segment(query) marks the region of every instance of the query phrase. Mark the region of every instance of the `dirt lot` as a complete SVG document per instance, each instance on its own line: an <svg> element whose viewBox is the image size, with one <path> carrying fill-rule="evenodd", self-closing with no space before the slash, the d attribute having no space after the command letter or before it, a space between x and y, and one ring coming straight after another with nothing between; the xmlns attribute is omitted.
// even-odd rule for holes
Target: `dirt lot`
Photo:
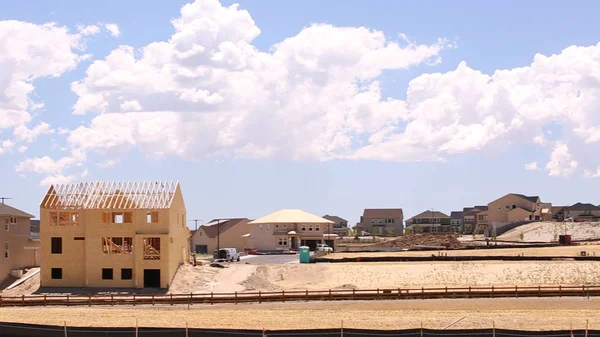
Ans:
<svg viewBox="0 0 600 337"><path fill-rule="evenodd" d="M354 302L316 302L306 303L193 306L188 310L184 307L106 308L36 308L34 316L29 308L0 308L0 317L7 322L15 322L63 325L65 321L68 326L104 326L127 327L135 326L135 319L139 319L139 326L160 327L185 327L186 320L190 327L216 328L281 329L308 328L306 322L310 322L310 328L335 328L343 325L347 328L400 329L420 327L422 323L425 328L441 329L465 316L466 318L452 327L456 329L471 328L490 328L494 322L496 327L527 330L569 329L572 323L573 329L584 329L587 318L591 329L600 329L600 299L518 299L457 300L374 301Z"/></svg>
<svg viewBox="0 0 600 337"><path fill-rule="evenodd" d="M521 241L521 233L523 236L523 242L547 242L558 241L558 235L570 234L573 240L600 239L600 223L595 222L589 223L580 223L568 222L564 223L552 222L537 222L517 227L497 237L498 240L517 241Z"/></svg>
<svg viewBox="0 0 600 337"><path fill-rule="evenodd" d="M581 251L585 251L600 256L600 245L590 243L586 245L553 247L535 248L515 248L487 249L483 248L479 249L457 250L429 251L414 251L392 252L341 253L328 254L327 258L335 259L340 258L353 258L367 256L426 256L437 255L440 251L449 256L516 256L522 254L526 256L557 256L570 257L578 256Z"/></svg>

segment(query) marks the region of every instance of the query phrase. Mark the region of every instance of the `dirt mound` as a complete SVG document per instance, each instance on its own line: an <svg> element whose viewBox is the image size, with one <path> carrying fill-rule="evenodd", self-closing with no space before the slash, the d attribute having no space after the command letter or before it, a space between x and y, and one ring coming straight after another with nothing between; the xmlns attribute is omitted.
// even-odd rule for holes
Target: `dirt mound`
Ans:
<svg viewBox="0 0 600 337"><path fill-rule="evenodd" d="M248 291L276 291L281 289L280 287L274 284L268 280L268 268L265 266L259 266L253 274L244 281L240 283Z"/></svg>
<svg viewBox="0 0 600 337"><path fill-rule="evenodd" d="M457 239L456 235L452 234L437 234L424 233L420 234L407 234L393 241L391 244L392 247L405 248L414 248L417 246L444 246L450 249L464 248L465 245Z"/></svg>

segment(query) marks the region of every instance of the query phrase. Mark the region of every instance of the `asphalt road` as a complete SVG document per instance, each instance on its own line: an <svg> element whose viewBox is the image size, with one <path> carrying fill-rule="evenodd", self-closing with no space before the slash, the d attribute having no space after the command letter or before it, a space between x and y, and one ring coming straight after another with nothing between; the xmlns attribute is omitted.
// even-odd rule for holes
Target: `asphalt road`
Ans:
<svg viewBox="0 0 600 337"><path fill-rule="evenodd" d="M241 262L239 263L258 264L282 264L295 263L299 263L299 255L249 255L247 256L243 256Z"/></svg>

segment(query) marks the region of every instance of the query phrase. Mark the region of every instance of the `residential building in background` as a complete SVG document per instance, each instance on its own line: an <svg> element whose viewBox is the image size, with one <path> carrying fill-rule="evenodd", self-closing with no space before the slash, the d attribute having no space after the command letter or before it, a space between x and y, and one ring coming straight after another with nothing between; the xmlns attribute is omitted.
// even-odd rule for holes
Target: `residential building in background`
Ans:
<svg viewBox="0 0 600 337"><path fill-rule="evenodd" d="M17 273L25 268L39 266L39 241L31 236L31 225L30 220L34 216L25 212L10 206L4 203L0 203L0 223L2 227L0 229L0 250L2 255L0 257L0 283L10 276L13 270Z"/></svg>
<svg viewBox="0 0 600 337"><path fill-rule="evenodd" d="M510 193L502 197L493 201L488 204L489 213L488 226L486 227L486 231L489 235L512 223L527 221L541 221L543 218L543 208L539 196L527 196L522 194Z"/></svg>
<svg viewBox="0 0 600 337"><path fill-rule="evenodd" d="M243 252L245 248L245 235L249 233L249 224L250 220L246 218L233 218L231 219L214 219L197 229L192 236L192 249L198 254L211 254L218 248L235 248L239 251Z"/></svg>
<svg viewBox="0 0 600 337"><path fill-rule="evenodd" d="M469 234L473 233L476 229L478 224L484 225L487 220L487 216L485 213L488 209L488 205L482 205L478 206L471 207L463 208L463 234ZM480 221L478 218L478 213L485 212L481 214L482 216Z"/></svg>
<svg viewBox="0 0 600 337"><path fill-rule="evenodd" d="M402 208L391 208L389 209L365 209L359 223L357 225L357 232L366 231L373 235L402 235L404 232L404 221Z"/></svg>
<svg viewBox="0 0 600 337"><path fill-rule="evenodd" d="M348 225L348 221L340 217L331 215L324 215L323 218L334 222L333 227L333 233L339 235L337 236L343 237L348 236L348 232L349 230Z"/></svg>
<svg viewBox="0 0 600 337"><path fill-rule="evenodd" d="M443 212L427 210L406 220L405 225L406 223L405 232L408 233L425 233L450 232L454 232L454 231L451 225L451 218Z"/></svg>
<svg viewBox="0 0 600 337"><path fill-rule="evenodd" d="M567 218L572 218L572 220L577 222L594 221L600 221L600 207L597 206L590 203L583 203L579 202L575 204L567 207L566 206Z"/></svg>
<svg viewBox="0 0 600 337"><path fill-rule="evenodd" d="M450 217L451 219L451 226L454 228L458 228L458 232L461 233L464 231L463 224L463 212L461 211L451 211Z"/></svg>
<svg viewBox="0 0 600 337"><path fill-rule="evenodd" d="M167 288L180 265L189 260L189 230L186 225L186 209L179 182L83 182L74 184L54 185L50 187L40 206L41 286L46 287L132 287Z"/></svg>
<svg viewBox="0 0 600 337"><path fill-rule="evenodd" d="M335 249L338 235L333 233L333 228L334 222L304 211L299 209L284 209L249 222L249 232L247 238L247 248L263 251L297 250L301 246L308 246L312 250L316 249L317 244L324 243Z"/></svg>

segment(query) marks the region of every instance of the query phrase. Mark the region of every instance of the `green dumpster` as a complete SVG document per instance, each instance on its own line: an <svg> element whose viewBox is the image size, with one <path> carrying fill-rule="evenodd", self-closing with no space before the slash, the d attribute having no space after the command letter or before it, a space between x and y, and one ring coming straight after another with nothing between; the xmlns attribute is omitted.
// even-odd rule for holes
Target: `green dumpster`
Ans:
<svg viewBox="0 0 600 337"><path fill-rule="evenodd" d="M299 249L299 255L300 263L310 263L310 248L307 246L301 246Z"/></svg>

